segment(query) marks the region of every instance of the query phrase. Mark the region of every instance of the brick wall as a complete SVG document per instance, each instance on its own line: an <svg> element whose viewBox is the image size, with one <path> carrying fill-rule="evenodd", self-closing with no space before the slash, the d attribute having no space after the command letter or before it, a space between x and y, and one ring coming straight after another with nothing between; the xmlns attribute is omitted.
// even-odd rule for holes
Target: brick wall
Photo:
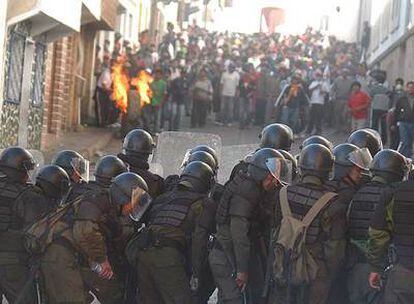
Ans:
<svg viewBox="0 0 414 304"><path fill-rule="evenodd" d="M59 40L48 46L48 59L46 65L45 102L43 122L42 143L42 148L45 149L56 143L54 142L65 132L70 130L71 92L73 84L73 65L74 59L73 40L73 36L69 36Z"/></svg>

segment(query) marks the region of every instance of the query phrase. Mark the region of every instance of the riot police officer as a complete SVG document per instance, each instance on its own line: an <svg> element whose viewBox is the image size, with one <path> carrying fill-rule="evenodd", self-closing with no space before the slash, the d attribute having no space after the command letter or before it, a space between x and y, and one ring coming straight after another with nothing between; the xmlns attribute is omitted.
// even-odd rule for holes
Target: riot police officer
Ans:
<svg viewBox="0 0 414 304"><path fill-rule="evenodd" d="M32 185L28 184L29 176L30 171L34 169L35 163L33 156L25 149L18 147L9 147L2 152L0 156L0 170L2 174L0 178L0 273L0 295L4 295L10 303L14 303L20 295L20 297L23 303L31 303L35 297L33 290L29 288L27 292L22 295L25 286L30 277L29 266L28 268L29 257L24 247L22 240L23 234L22 229L40 216L46 209L46 204L44 199Z"/></svg>
<svg viewBox="0 0 414 304"><path fill-rule="evenodd" d="M322 136L318 135L314 135L309 137L303 141L300 147L301 150L305 147L312 144L320 144L326 147L330 150L334 149L332 144L329 140Z"/></svg>
<svg viewBox="0 0 414 304"><path fill-rule="evenodd" d="M219 162L217 152L211 147L207 145L197 145L197 146L191 149L189 153L190 154L194 154L192 153L198 152L200 151L209 153L214 159L217 167Z"/></svg>
<svg viewBox="0 0 414 304"><path fill-rule="evenodd" d="M353 144L359 147L360 148L368 148L370 152L373 157L380 151L383 149L383 146L381 138L377 131L367 128L363 128L365 129L360 129L355 131L348 137L347 142L351 144Z"/></svg>
<svg viewBox="0 0 414 304"><path fill-rule="evenodd" d="M290 277L285 274L281 275L284 279L276 280L273 293L271 299L272 303L327 303L330 286L337 273L344 254L346 211L345 207L337 202L337 199L333 196L311 222L304 241L306 248L313 257L318 269L316 277L307 284L294 285L290 283ZM322 144L310 144L302 149L299 160L300 180L295 184L287 186L287 203L290 207L292 215L296 218L303 219L310 209L328 192L323 184L328 180L333 165L334 159L332 152ZM282 202L280 197L276 212L276 230L280 229L282 218ZM281 270L274 268L274 274Z"/></svg>
<svg viewBox="0 0 414 304"><path fill-rule="evenodd" d="M261 141L260 148L264 148L281 149L287 151L291 151L291 146L294 140L293 133L292 129L288 126L284 124L278 123L273 123L275 124L270 124L263 128L259 137Z"/></svg>
<svg viewBox="0 0 414 304"><path fill-rule="evenodd" d="M347 208L348 208L353 196L362 184L362 180L363 174L368 174L370 165L372 160L372 156L367 148L361 149L354 145L348 143L344 143L336 146L333 150L333 154L335 159L334 163L333 176L331 180L326 182L325 184L329 190L338 193L338 201ZM346 279L347 277L345 267L341 267L338 276L333 284L330 293L329 302L348 303L347 296Z"/></svg>
<svg viewBox="0 0 414 304"><path fill-rule="evenodd" d="M136 258L139 288L143 304L158 303L193 303L188 278L191 273L187 267L190 261L189 256L199 259L199 255L194 250L201 250L194 244L201 244L205 249L204 238L200 241L196 240L198 234L194 230L204 209L205 204L208 204L208 194L213 184L214 173L208 165L199 161L193 161L186 166L180 176L180 181L174 189L161 195L154 200L148 214L149 219L148 229L141 233L137 240L140 249ZM197 270L193 270L193 274L198 275Z"/></svg>
<svg viewBox="0 0 414 304"><path fill-rule="evenodd" d="M85 290L73 243L67 222L62 220L51 225L47 228L52 236L44 245L44 251L40 249L40 267L43 278L45 297L45 301L49 303L86 303L87 290ZM37 175L35 184L41 189L48 202L48 206L50 210L49 215L53 214L54 210L62 205L62 200L66 198L68 193L70 180L67 174L61 167L54 165L47 165L40 169Z"/></svg>
<svg viewBox="0 0 414 304"><path fill-rule="evenodd" d="M142 129L134 129L126 135L123 141L122 153L118 154L118 157L126 163L129 167L129 171L137 174L145 180L149 188L149 192L152 197L155 197L161 194L164 190L164 180L159 176L150 172L148 161L149 157L153 152L155 145L151 136L148 132Z"/></svg>
<svg viewBox="0 0 414 304"><path fill-rule="evenodd" d="M374 157L370 168L373 175L372 181L366 184L357 191L353 198L348 212L349 216L348 221L348 241L346 259L347 257L349 299L349 303L376 303L378 299L376 292L369 287L367 279L370 271L370 267L366 258L366 252L368 237L368 230L371 219L377 207L389 204L395 192L395 184L403 180L406 170L406 158L398 152L390 149L386 149L377 153Z"/></svg>
<svg viewBox="0 0 414 304"><path fill-rule="evenodd" d="M275 124L270 124L263 128L259 135L260 141L260 148L269 148L277 150L280 149L287 151L290 151L294 140L293 133L292 129L288 126L284 124L278 123L273 123ZM246 171L248 166L246 160L241 160L233 169L230 176L231 181L239 171Z"/></svg>
<svg viewBox="0 0 414 304"><path fill-rule="evenodd" d="M83 256L82 274L87 286L91 286L95 294L100 301L106 303L120 303L124 293L122 284L119 279L119 274L115 272L115 268L119 262L118 260L119 254L116 242L117 238L122 234L122 228L119 219L118 208L111 202L109 194L109 189L112 179L122 173L127 171L126 165L116 156L109 155L101 158L97 163L94 173L95 177L95 181L89 183L90 190L85 193L80 203L75 209L73 228L73 235L76 245L80 250Z"/></svg>
<svg viewBox="0 0 414 304"><path fill-rule="evenodd" d="M118 210L119 215L122 227L122 231L117 238L117 243L119 257L118 258L119 262L115 266L114 272L118 274L118 279L124 283L124 304L137 303L138 288L137 278L137 274L134 268L134 259L128 264L128 255L124 253L130 238L140 225L142 217L150 206L152 199L148 192L148 187L143 178L136 174L131 172L125 172L116 177L111 184L110 189L110 194L112 202Z"/></svg>
<svg viewBox="0 0 414 304"><path fill-rule="evenodd" d="M291 153L286 151L287 150L278 149L277 151L281 153L287 161L291 164L292 168L291 167L292 171L291 180L292 182L296 180L298 173L298 167L297 160Z"/></svg>
<svg viewBox="0 0 414 304"><path fill-rule="evenodd" d="M372 288L379 291L381 287L382 274L385 268L384 261L385 256L389 257L388 263L391 264L387 271L387 279L384 291L384 304L399 303L404 304L413 303L414 299L414 238L413 234L414 230L414 181L410 180L402 183L396 188L393 200L383 204L378 205L370 224L367 259L370 265L370 270L369 283Z"/></svg>
<svg viewBox="0 0 414 304"><path fill-rule="evenodd" d="M268 207L264 205L264 194L281 186L281 171L286 175L286 164L282 154L273 149L263 148L254 153L249 159L247 171L239 171L232 180L227 183L218 207L216 217L217 226L216 241L209 257L210 266L219 291L219 301L226 303L241 303L248 294L252 297L248 300L257 303L260 299L264 281L264 275L266 267L265 253L263 250L268 232L268 217L265 211Z"/></svg>
<svg viewBox="0 0 414 304"><path fill-rule="evenodd" d="M56 165L60 167L65 170L68 175L70 179L70 186L71 186L69 195L67 199L67 203L72 201L84 193L88 190L87 186L89 171L89 162L81 155L77 152L72 150L64 150L57 153L52 160L51 164Z"/></svg>

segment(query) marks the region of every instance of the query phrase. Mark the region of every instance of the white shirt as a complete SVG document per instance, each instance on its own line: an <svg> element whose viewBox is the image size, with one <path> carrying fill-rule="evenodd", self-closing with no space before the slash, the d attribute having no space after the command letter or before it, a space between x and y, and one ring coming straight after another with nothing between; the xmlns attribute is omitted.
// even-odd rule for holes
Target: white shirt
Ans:
<svg viewBox="0 0 414 304"><path fill-rule="evenodd" d="M101 74L98 80L97 85L99 88L106 89L110 89L112 82L112 80L110 70L109 68L105 68Z"/></svg>
<svg viewBox="0 0 414 304"><path fill-rule="evenodd" d="M237 89L239 85L240 78L239 74L236 71L232 73L226 72L225 71L222 75L220 83L221 83L223 89L222 90L222 95L225 96L231 97L235 97Z"/></svg>
<svg viewBox="0 0 414 304"><path fill-rule="evenodd" d="M326 89L326 83L321 80L321 81L313 80L309 86L309 89L311 92L310 104L324 104L324 100L325 96L324 94L327 90Z"/></svg>

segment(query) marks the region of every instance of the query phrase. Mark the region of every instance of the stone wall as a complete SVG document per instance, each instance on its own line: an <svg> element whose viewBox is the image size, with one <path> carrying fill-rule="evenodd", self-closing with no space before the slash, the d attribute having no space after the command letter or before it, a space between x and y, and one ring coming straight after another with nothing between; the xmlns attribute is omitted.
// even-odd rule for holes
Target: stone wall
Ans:
<svg viewBox="0 0 414 304"><path fill-rule="evenodd" d="M381 68L387 71L387 78L389 83L393 84L396 78L402 77L405 82L412 80L414 80L414 35L411 36L379 61Z"/></svg>

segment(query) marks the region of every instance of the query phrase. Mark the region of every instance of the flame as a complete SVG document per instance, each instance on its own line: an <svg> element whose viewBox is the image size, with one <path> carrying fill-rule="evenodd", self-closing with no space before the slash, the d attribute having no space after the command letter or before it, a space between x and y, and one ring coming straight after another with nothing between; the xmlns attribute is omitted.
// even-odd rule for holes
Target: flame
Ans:
<svg viewBox="0 0 414 304"><path fill-rule="evenodd" d="M145 105L151 103L152 93L150 86L153 80L153 78L149 73L144 70L141 70L136 77L131 80L131 85L136 87L137 89L140 100L140 108L141 108Z"/></svg>
<svg viewBox="0 0 414 304"><path fill-rule="evenodd" d="M129 82L128 77L124 71L124 62L121 60L114 64L112 68L113 91L111 95L112 100L114 100L117 108L121 110L122 113L126 113L128 104L128 100Z"/></svg>

